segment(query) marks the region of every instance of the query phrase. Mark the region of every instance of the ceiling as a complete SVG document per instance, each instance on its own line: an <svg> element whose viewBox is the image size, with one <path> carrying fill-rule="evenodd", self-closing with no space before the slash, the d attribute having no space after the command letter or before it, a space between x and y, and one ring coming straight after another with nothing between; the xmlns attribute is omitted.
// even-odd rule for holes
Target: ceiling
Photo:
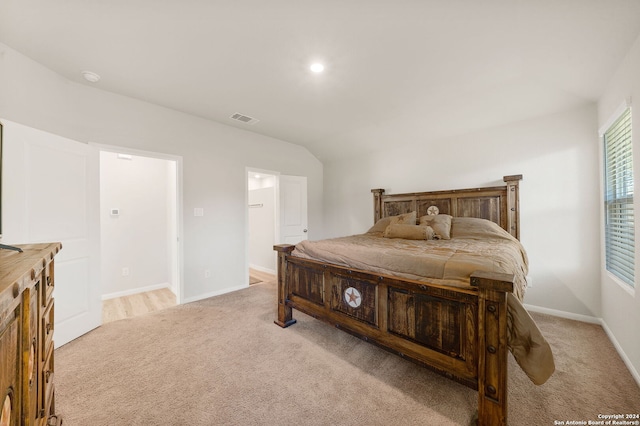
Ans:
<svg viewBox="0 0 640 426"><path fill-rule="evenodd" d="M76 83L91 85L80 76L83 70L93 71L103 78L92 86L308 147L321 161L402 144L428 143L443 138L556 112L597 100L640 32L640 0L269 0L107 0L1 0L0 5L0 41ZM228 118L236 112L259 119L257 124L247 125ZM313 74L308 68L312 61L322 61L326 68L323 74Z"/></svg>

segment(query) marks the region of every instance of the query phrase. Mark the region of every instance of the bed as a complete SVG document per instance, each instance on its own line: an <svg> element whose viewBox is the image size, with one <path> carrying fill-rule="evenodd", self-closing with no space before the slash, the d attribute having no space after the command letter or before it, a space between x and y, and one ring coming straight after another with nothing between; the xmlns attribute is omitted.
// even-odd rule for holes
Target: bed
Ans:
<svg viewBox="0 0 640 426"><path fill-rule="evenodd" d="M278 253L278 317L275 323L284 328L294 324L292 310L296 309L464 384L478 391L477 425L502 425L507 423L507 359L509 349L518 363L535 384L543 384L554 371L551 349L521 303L526 287L528 260L520 242L519 185L522 175L503 177L504 185L468 189L387 195L383 189L373 189L374 226L365 234L293 245L277 245L273 247Z"/></svg>

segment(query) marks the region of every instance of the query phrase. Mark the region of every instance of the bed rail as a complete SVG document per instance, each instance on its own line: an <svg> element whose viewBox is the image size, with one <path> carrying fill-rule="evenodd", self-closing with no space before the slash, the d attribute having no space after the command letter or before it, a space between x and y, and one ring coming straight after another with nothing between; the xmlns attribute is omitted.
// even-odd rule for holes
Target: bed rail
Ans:
<svg viewBox="0 0 640 426"><path fill-rule="evenodd" d="M404 357L477 390L478 394L477 425L507 425L507 294L513 291L513 275L481 272L473 273L470 279L471 289L443 289L442 286L385 276L295 257L291 255L296 246L284 244L273 246L278 253L277 319L273 322L281 327L285 328L297 323L293 316L293 308L326 322L365 340ZM465 327L459 337L460 355L450 357L428 346L422 346L411 339L400 338L393 326L396 320L391 310L391 304L398 306L398 301L392 301L392 294L407 291L410 295L407 300L423 296L433 305L432 312L448 309L447 316L456 311L460 318L458 326ZM346 276L350 286L364 290L368 287L378 302L374 308L373 321L369 324L340 312L327 295L340 294L339 282L344 282ZM300 285L308 289L302 292ZM416 309L412 306L407 311ZM448 331L443 327L443 334Z"/></svg>

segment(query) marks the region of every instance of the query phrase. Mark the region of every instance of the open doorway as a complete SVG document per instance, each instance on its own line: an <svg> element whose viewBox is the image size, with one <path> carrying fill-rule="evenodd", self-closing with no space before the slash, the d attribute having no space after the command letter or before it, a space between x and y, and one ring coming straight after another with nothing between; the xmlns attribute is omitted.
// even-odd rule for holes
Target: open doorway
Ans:
<svg viewBox="0 0 640 426"><path fill-rule="evenodd" d="M113 147L100 148L100 173L101 267L103 308L102 319L103 323L131 317L174 306L181 301L178 240L179 218L178 173L179 159Z"/></svg>
<svg viewBox="0 0 640 426"><path fill-rule="evenodd" d="M308 234L307 201L307 178L303 176L289 176L267 171L247 168L247 194L248 208L247 221L248 239L247 262L249 270L249 283L254 284L261 281L275 280L277 271L277 256L273 249L274 244L295 244L307 239Z"/></svg>
<svg viewBox="0 0 640 426"><path fill-rule="evenodd" d="M272 246L276 243L277 213L277 175L272 172L255 171L249 170L247 180L248 220L249 247L248 252L249 274L249 284L255 284L274 279L276 272L276 256Z"/></svg>

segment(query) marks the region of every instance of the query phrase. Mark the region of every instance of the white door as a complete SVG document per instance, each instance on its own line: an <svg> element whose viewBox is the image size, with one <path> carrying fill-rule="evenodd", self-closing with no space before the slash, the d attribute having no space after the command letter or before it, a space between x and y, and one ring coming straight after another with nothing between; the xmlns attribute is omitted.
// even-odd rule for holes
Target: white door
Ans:
<svg viewBox="0 0 640 426"><path fill-rule="evenodd" d="M3 242L10 243L62 242L62 249L55 259L55 347L60 346L93 329L101 324L99 243L99 153L95 147L21 125L3 120L4 127L5 159L5 217Z"/></svg>
<svg viewBox="0 0 640 426"><path fill-rule="evenodd" d="M296 244L301 241L308 239L307 208L307 177L280 175L279 180L280 206L280 242L288 244Z"/></svg>

